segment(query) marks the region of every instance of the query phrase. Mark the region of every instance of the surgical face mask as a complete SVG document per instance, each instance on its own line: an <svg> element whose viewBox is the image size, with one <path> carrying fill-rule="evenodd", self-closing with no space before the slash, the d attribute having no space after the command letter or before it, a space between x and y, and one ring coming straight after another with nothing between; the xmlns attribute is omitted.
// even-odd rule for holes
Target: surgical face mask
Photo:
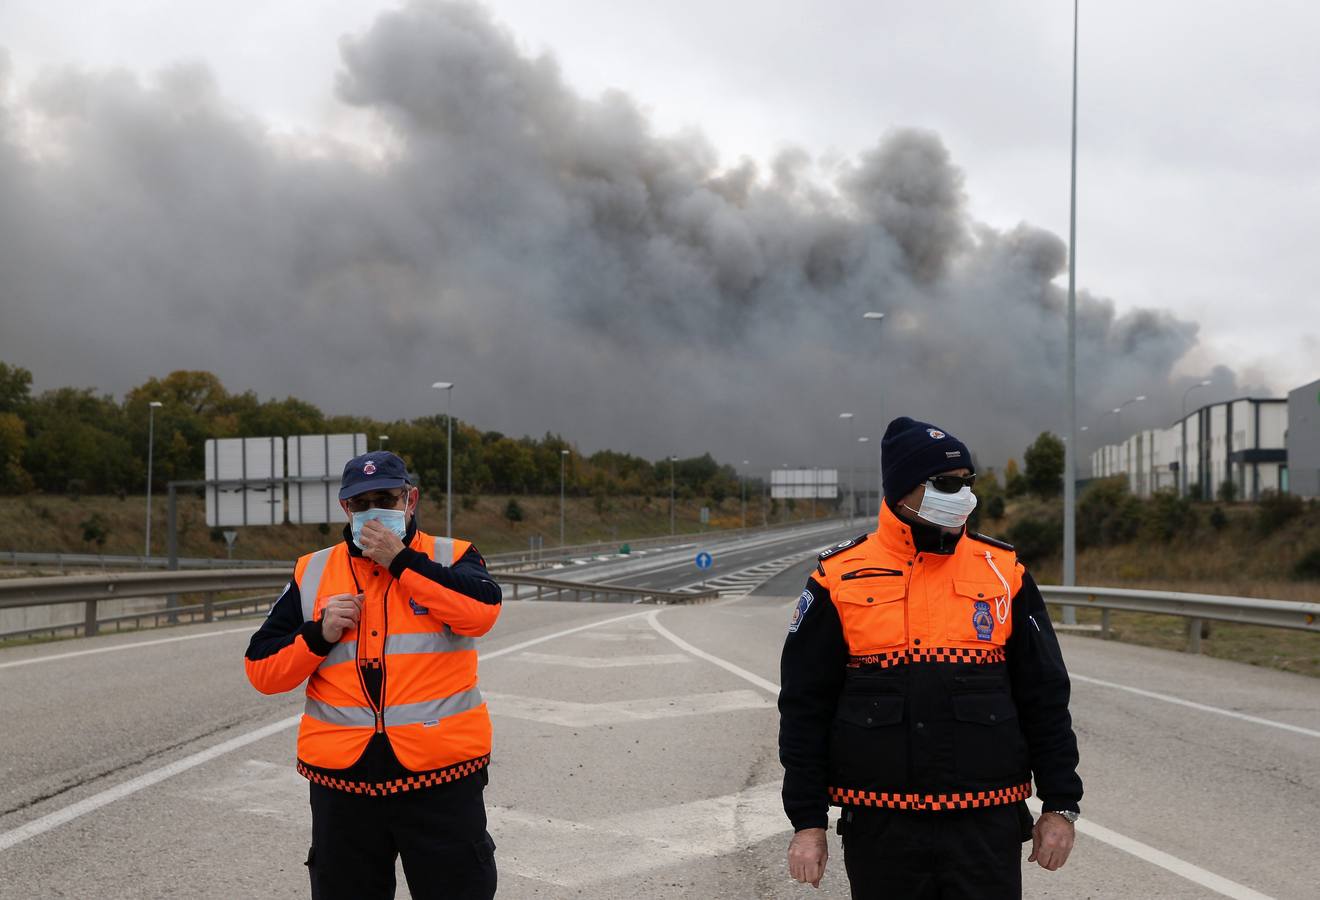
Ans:
<svg viewBox="0 0 1320 900"><path fill-rule="evenodd" d="M407 529L407 521L406 510L371 508L364 511L352 513L351 528L354 543L361 547L359 538L363 527L368 521L376 520L398 536L401 540L405 537Z"/></svg>
<svg viewBox="0 0 1320 900"><path fill-rule="evenodd" d="M945 493L938 490L928 480L920 508L916 512L919 517L933 524L950 528L956 528L964 526L978 502L970 487L965 486L955 493Z"/></svg>

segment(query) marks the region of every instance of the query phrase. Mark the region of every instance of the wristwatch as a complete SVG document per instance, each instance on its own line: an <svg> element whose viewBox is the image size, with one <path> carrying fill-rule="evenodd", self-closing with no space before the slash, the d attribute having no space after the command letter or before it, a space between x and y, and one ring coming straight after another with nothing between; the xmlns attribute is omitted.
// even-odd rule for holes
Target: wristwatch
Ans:
<svg viewBox="0 0 1320 900"><path fill-rule="evenodd" d="M1050 810L1049 812L1058 815L1062 817L1071 824L1075 824L1080 817L1080 813L1078 811L1070 810Z"/></svg>

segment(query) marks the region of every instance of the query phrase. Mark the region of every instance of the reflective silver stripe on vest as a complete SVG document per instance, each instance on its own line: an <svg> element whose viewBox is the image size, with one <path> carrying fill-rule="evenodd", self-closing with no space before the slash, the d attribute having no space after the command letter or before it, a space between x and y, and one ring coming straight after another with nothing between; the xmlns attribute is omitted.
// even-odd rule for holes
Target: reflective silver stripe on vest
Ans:
<svg viewBox="0 0 1320 900"><path fill-rule="evenodd" d="M315 552L311 556L304 570L302 579L298 586L300 591L303 617L304 622L313 621L316 601L320 583L328 558L335 548L329 547Z"/></svg>
<svg viewBox="0 0 1320 900"><path fill-rule="evenodd" d="M331 725L350 727L362 727L375 728L375 714L370 707L337 707L309 697L305 701L304 713L308 716Z"/></svg>
<svg viewBox="0 0 1320 900"><path fill-rule="evenodd" d="M447 625L443 632L403 633L387 635L384 653L391 654L441 653L475 649L475 638L454 635Z"/></svg>
<svg viewBox="0 0 1320 900"><path fill-rule="evenodd" d="M333 646L330 652L317 668L321 668L345 662L356 660L357 641L341 641Z"/></svg>
<svg viewBox="0 0 1320 900"><path fill-rule="evenodd" d="M440 699L416 703L387 706L384 712L384 723L386 727L413 724L435 723L442 719L477 708L482 704L483 700L479 688L473 687L472 689Z"/></svg>
<svg viewBox="0 0 1320 900"><path fill-rule="evenodd" d="M432 559L444 566L450 566L457 561L453 559L454 551L454 542L452 538L436 537L434 543L432 554Z"/></svg>

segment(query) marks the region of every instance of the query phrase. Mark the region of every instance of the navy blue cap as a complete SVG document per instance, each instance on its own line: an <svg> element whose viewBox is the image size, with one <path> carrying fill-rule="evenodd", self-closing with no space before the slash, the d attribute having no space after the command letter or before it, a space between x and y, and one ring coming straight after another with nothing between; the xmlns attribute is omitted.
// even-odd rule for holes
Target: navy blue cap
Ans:
<svg viewBox="0 0 1320 900"><path fill-rule="evenodd" d="M349 460L343 471L339 500L345 500L368 491L394 489L408 485L406 465L400 457L389 451L375 451L357 456Z"/></svg>
<svg viewBox="0 0 1320 900"><path fill-rule="evenodd" d="M884 497L892 510L896 510L900 500L931 476L961 468L974 469L970 451L960 440L931 424L900 416L889 423L881 445L881 461Z"/></svg>

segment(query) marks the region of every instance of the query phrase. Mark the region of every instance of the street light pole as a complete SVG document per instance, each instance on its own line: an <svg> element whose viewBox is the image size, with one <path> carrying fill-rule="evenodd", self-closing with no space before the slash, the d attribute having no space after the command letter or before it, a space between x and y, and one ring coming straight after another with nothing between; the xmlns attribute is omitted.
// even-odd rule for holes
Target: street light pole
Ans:
<svg viewBox="0 0 1320 900"><path fill-rule="evenodd" d="M145 547L144 556L149 559L151 552L152 489L154 445L154 410L164 405L159 401L149 401L149 431L148 454L148 466L146 490L146 500Z"/></svg>
<svg viewBox="0 0 1320 900"><path fill-rule="evenodd" d="M446 479L446 537L452 537L452 458L453 454L452 437L452 399L454 383L450 382L436 382L431 386L435 389L444 390L447 394L447 409L446 413L447 427L447 456Z"/></svg>
<svg viewBox="0 0 1320 900"><path fill-rule="evenodd" d="M854 465L854 453L851 449L852 445L852 438L855 432L854 414L850 412L839 413L839 418L849 421L849 431L850 440L848 445L850 449L849 453L850 475L848 485L848 496L849 500L848 515L848 521L850 528L853 522L855 501L854 478L855 474Z"/></svg>
<svg viewBox="0 0 1320 900"><path fill-rule="evenodd" d="M1181 486L1179 496L1186 497L1187 493L1187 436L1186 407L1188 395L1193 391L1201 387L1210 386L1212 382L1207 379L1194 384L1185 391L1182 400L1181 438L1182 437L1180 478Z"/></svg>
<svg viewBox="0 0 1320 900"><path fill-rule="evenodd" d="M862 436L857 438L858 444L864 444L869 442L870 438L867 436ZM869 516L869 503L863 505L863 516Z"/></svg>
<svg viewBox="0 0 1320 900"><path fill-rule="evenodd" d="M675 501L675 476L674 474L677 457L673 455L669 455L669 460L671 464L671 482L670 503L671 535L676 534Z"/></svg>
<svg viewBox="0 0 1320 900"><path fill-rule="evenodd" d="M565 449L561 449L561 473L560 534L560 547L565 546L565 479L566 461L570 452Z"/></svg>
<svg viewBox="0 0 1320 900"><path fill-rule="evenodd" d="M742 509L742 528L745 532L747 526L746 521L747 504L746 497L746 468L749 464L749 460L743 460L743 468L741 481Z"/></svg>
<svg viewBox="0 0 1320 900"><path fill-rule="evenodd" d="M1071 122L1070 207L1068 256L1067 343L1066 401L1067 412L1067 437L1065 449L1062 582L1064 586L1075 586L1076 453L1077 449L1076 324L1076 223L1078 36L1079 0L1074 0L1074 17ZM1076 624L1075 607L1066 604L1063 608L1063 623Z"/></svg>
<svg viewBox="0 0 1320 900"><path fill-rule="evenodd" d="M389 435L378 435L378 450L383 450L385 445L389 440Z"/></svg>

